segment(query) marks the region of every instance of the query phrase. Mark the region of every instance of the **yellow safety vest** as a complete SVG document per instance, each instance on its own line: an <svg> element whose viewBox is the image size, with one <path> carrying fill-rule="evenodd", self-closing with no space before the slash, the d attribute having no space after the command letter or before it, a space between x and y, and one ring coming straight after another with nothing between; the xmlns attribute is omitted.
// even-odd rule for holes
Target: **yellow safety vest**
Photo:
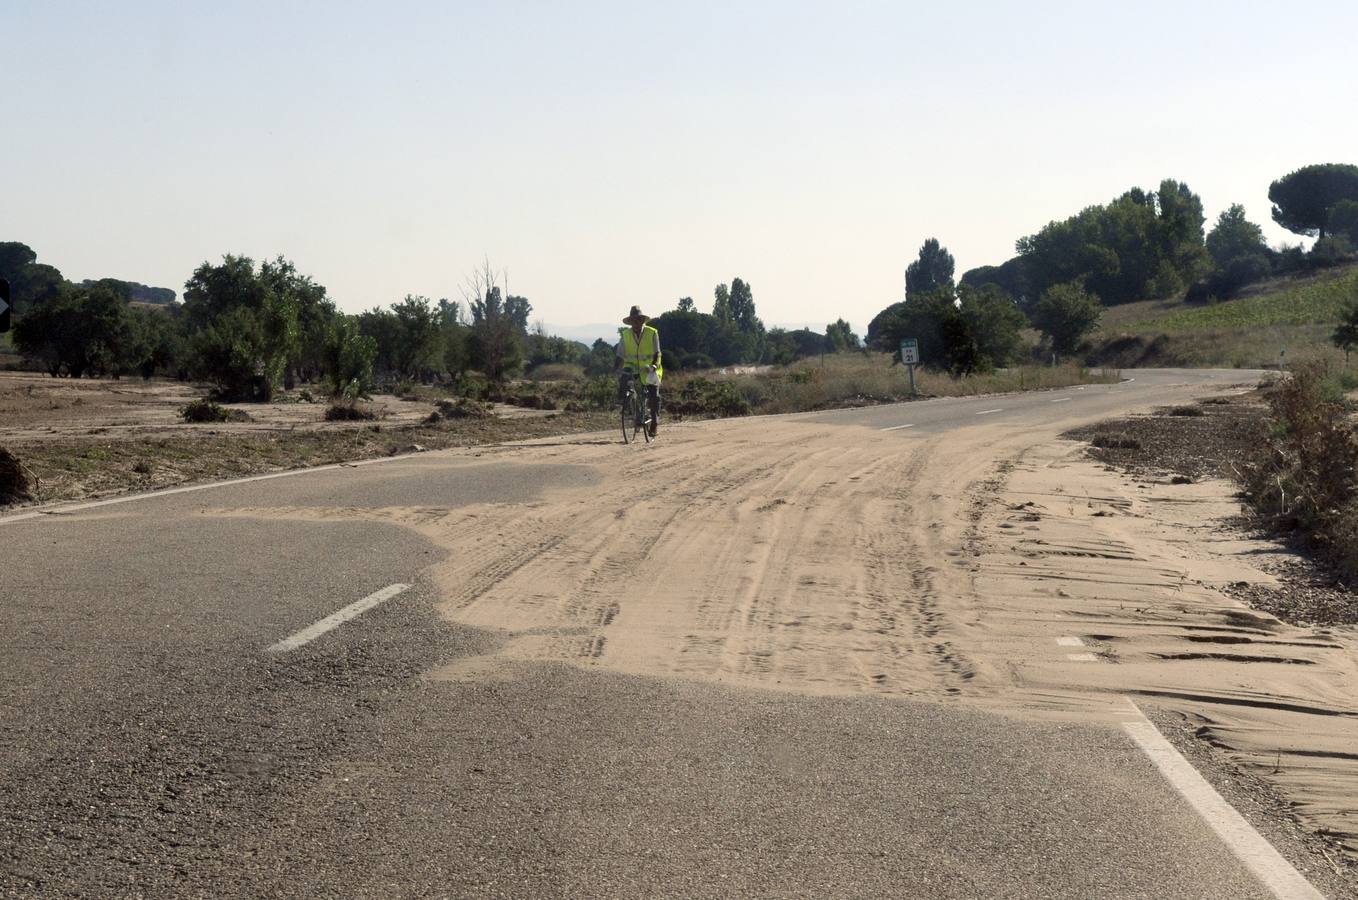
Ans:
<svg viewBox="0 0 1358 900"><path fill-rule="evenodd" d="M658 330L651 326L643 325L639 339L631 327L620 328L624 367L639 374L645 371L657 353L658 339ZM657 375L663 378L663 365L657 359Z"/></svg>

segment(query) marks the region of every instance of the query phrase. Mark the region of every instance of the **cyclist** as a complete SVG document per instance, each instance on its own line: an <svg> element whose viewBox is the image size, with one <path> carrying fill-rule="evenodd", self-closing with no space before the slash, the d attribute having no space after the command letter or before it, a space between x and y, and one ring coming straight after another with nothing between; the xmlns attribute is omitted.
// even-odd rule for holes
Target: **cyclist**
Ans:
<svg viewBox="0 0 1358 900"><path fill-rule="evenodd" d="M622 369L630 373L646 386L647 405L650 412L650 436L655 437L657 430L659 403L659 387L663 374L660 343L658 330L647 324L649 317L643 314L635 304L623 321L628 328L619 329L620 339L615 349L615 372ZM619 387L620 398L624 389L620 378Z"/></svg>

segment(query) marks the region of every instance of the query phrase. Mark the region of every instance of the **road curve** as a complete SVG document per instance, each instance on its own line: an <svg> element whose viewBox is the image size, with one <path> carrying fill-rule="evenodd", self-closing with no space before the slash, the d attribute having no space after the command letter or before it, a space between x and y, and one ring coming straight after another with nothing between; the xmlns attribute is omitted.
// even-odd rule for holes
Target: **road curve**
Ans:
<svg viewBox="0 0 1358 900"><path fill-rule="evenodd" d="M958 636L971 622L963 567L977 485L993 475L996 462L1077 423L1251 383L1251 373L1153 372L1114 386L671 427L651 446L624 446L605 434L435 454L105 505L86 505L0 522L10 562L0 574L0 890L16 896L708 896L751 895L1233 897L1271 896L1113 721L997 714L993 674L969 656Z"/></svg>

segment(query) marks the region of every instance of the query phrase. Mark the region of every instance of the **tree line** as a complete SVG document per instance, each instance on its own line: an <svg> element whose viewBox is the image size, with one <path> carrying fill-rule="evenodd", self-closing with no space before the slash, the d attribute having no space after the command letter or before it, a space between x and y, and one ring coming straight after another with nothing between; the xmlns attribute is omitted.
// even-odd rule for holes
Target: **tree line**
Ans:
<svg viewBox="0 0 1358 900"><path fill-rule="evenodd" d="M612 371L613 343L601 339L592 347L547 333L543 324L530 325L532 306L527 298L509 292L504 274L487 263L466 277L461 300L408 295L396 303L350 315L339 311L324 288L281 256L257 264L247 256L225 255L219 263L203 262L184 284L183 303L165 302L163 290L111 279L71 283L22 243L0 243L0 276L10 279L17 311L13 344L30 363L55 376L167 376L211 382L222 399L267 402L281 389L305 383L324 383L337 396L354 399L368 394L379 380L460 380L471 372L496 382L549 363L580 366L592 375ZM658 317L667 368L678 369L763 361L782 363L819 353L858 347L858 338L841 318L822 334L809 330L766 329L757 314L750 284L738 278L715 289L712 313L699 312L689 297Z"/></svg>
<svg viewBox="0 0 1358 900"><path fill-rule="evenodd" d="M871 348L896 353L901 337L917 337L923 362L961 374L1008 364L1017 354L1021 329L1029 324L1042 334L1045 350L1064 356L1075 352L1084 336L1096 327L1104 306L1182 294L1190 301L1230 300L1248 285L1267 277L1335 265L1354 259L1358 244L1358 165L1324 164L1303 167L1271 183L1272 219L1296 234L1318 238L1309 252L1300 245L1268 246L1260 227L1247 219L1243 205L1232 204L1206 233L1202 200L1185 184L1166 178L1154 192L1135 187L1106 204L1092 206L1016 241L1016 255L1004 263L970 269L954 284L954 259L936 238L928 239L906 271L906 300L886 307L870 322L866 337Z"/></svg>

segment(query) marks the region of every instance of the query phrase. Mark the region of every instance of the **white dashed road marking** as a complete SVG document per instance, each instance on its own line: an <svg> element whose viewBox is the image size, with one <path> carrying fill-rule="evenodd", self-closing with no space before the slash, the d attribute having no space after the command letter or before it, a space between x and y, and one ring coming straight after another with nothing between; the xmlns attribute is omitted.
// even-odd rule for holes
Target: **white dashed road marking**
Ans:
<svg viewBox="0 0 1358 900"><path fill-rule="evenodd" d="M268 652L286 652L302 646L327 632L407 590L411 586L407 584L393 584L349 605L312 625L270 646Z"/></svg>
<svg viewBox="0 0 1358 900"><path fill-rule="evenodd" d="M988 410L976 413L977 416L985 415L997 412L1003 411L1003 408L998 408L994 409Z"/></svg>
<svg viewBox="0 0 1358 900"><path fill-rule="evenodd" d="M1063 397L1061 398L1056 398L1051 400L1052 403L1067 402L1073 398L1067 397Z"/></svg>
<svg viewBox="0 0 1358 900"><path fill-rule="evenodd" d="M1323 895L1208 783L1198 771L1169 743L1159 731L1129 699L1136 719L1123 723L1123 728L1179 793L1202 817L1242 862L1280 900L1324 900Z"/></svg>
<svg viewBox="0 0 1358 900"><path fill-rule="evenodd" d="M1094 662L1098 661L1098 658L1094 653L1087 653L1067 654L1067 659L1074 662Z"/></svg>
<svg viewBox="0 0 1358 900"><path fill-rule="evenodd" d="M887 427L880 429L881 431L886 432L910 428L915 427L914 423L902 425Z"/></svg>
<svg viewBox="0 0 1358 900"><path fill-rule="evenodd" d="M1081 638L1073 636L1065 636L1056 638L1056 643L1061 646L1076 647L1085 645Z"/></svg>

